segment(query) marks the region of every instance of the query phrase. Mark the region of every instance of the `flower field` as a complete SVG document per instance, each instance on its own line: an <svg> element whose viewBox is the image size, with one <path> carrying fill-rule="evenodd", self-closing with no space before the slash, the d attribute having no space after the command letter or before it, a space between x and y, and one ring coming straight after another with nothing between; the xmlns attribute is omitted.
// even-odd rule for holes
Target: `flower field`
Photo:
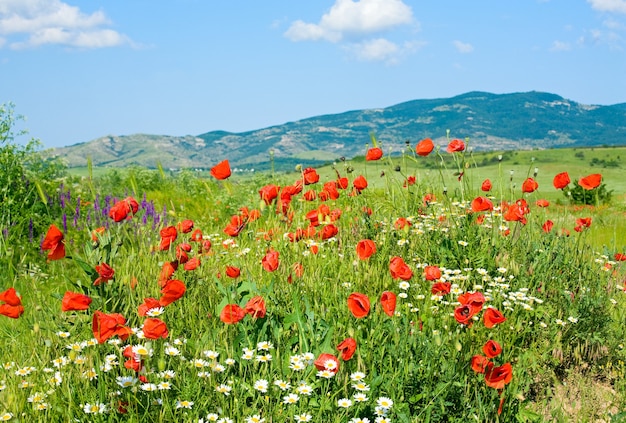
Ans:
<svg viewBox="0 0 626 423"><path fill-rule="evenodd" d="M565 168L550 176L551 184L538 184L532 163L526 176L502 171L497 179L485 179L467 158L467 141L453 139L439 147L427 138L409 148L402 161L389 157L374 139L361 172L344 160L325 171L299 166L296 173L236 177L226 159L212 169L210 178L152 173L152 188L140 189L147 179L86 178L56 181L56 190L39 192L49 221L39 231L31 218L29 232L20 237L7 228L0 244L4 260L0 276L0 421L171 422L338 422L365 423L441 421L618 421L626 416L625 339L626 237L615 228L612 243L591 246L589 235L624 219L624 205L600 206L600 190L612 184L599 172L574 176ZM591 199L590 205L572 207L545 199L571 190ZM436 168L436 178L425 178L412 164L427 159L442 164L444 156L450 165ZM561 389L574 380L581 389L575 393Z"/></svg>

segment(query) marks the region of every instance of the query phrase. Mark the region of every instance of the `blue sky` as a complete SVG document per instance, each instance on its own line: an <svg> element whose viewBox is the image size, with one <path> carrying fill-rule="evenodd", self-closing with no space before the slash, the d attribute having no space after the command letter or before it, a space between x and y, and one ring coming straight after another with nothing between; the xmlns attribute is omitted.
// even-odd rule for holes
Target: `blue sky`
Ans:
<svg viewBox="0 0 626 423"><path fill-rule="evenodd" d="M0 103L14 102L16 113L26 116L25 127L47 147L70 145L103 136L142 133L173 135L195 135L214 130L247 131L318 115L358 109L386 107L409 100L448 97L475 90L503 93L537 90L551 92L585 104L613 104L626 102L626 0L448 0L428 1L406 0L220 1L188 0L167 1L135 0L0 0Z"/></svg>

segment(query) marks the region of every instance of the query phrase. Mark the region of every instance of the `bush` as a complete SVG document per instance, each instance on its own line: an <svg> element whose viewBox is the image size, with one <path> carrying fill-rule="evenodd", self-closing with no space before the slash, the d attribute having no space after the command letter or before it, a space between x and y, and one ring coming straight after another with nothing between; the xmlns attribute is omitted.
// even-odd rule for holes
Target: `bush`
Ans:
<svg viewBox="0 0 626 423"><path fill-rule="evenodd" d="M580 186L577 181L573 182L574 187L570 191L565 190L563 191L565 196L567 196L572 204L581 205L591 205L610 204L613 191L606 188L606 184L603 183L595 189L587 190Z"/></svg>

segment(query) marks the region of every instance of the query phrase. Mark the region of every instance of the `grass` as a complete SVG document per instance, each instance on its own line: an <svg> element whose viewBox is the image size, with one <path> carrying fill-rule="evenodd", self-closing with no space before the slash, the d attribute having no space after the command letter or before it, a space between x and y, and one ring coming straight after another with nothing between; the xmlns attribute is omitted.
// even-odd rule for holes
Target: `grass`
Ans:
<svg viewBox="0 0 626 423"><path fill-rule="evenodd" d="M578 150L507 152L500 163L495 153L458 154L442 168L436 156L366 162L357 159L318 169L320 181L297 188L302 173L237 175L223 181L202 178L193 171L173 174L134 169L94 176L93 181L70 176L55 198L53 223L64 232L65 259L48 261L37 240L10 242L0 236L2 290L16 288L25 312L16 320L0 315L0 417L16 421L221 421L408 422L431 421L608 421L626 407L624 319L626 269L615 253L626 253L623 196L626 191L618 170L587 165L624 153L618 148L606 150ZM563 196L552 187L552 177L567 170L573 179L599 171L616 200L610 207L584 207L556 204ZM103 334L93 323L96 311L123 316L116 324L119 332L100 343L92 339ZM470 203L486 177L493 180L493 210L472 211ZM86 294L93 300L86 310L61 311L61 301L67 291ZM114 223L109 213L115 202L130 196L137 198L137 211ZM501 200L511 201L527 199L530 211L512 221L499 206ZM519 186L537 165L539 190L523 195ZM319 195L331 195L338 174L348 178L348 189L336 189L337 198L322 200ZM110 281L94 285L105 263L115 270ZM576 232L576 218L592 217L591 226ZM283 187L275 199L260 196L259 191L270 192L273 184ZM369 187L357 191L352 185L360 174L366 177ZM359 245L369 239L376 250L366 258ZM556 224L550 233L541 229L548 218ZM536 199L549 198L549 208L536 207ZM502 349L497 355L485 347L495 341ZM151 332L154 319L168 332ZM139 307L156 300L148 316ZM170 245L162 229L177 233ZM403 187L407 176L416 176L416 184ZM316 199L305 200L307 190L315 192ZM185 293L167 293L183 284ZM459 182L457 168L466 170ZM486 370L475 362L489 362Z"/></svg>

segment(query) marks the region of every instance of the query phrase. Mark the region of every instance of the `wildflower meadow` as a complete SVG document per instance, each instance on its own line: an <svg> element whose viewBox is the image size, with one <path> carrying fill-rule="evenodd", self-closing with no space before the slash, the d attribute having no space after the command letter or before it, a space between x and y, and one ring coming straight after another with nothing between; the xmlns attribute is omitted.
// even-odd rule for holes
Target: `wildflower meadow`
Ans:
<svg viewBox="0 0 626 423"><path fill-rule="evenodd" d="M500 164L495 178L485 178L471 159L471 140L448 137L445 145L424 138L393 157L373 137L362 161L341 160L320 170L301 165L291 173L233 174L227 156L206 175L134 169L80 177L60 173L38 181L25 161L21 177L5 181L0 252L0 421L161 422L334 422L367 423L441 421L621 421L626 410L625 335L626 232L623 225L625 209L619 199L603 206L600 193L613 183L598 171L575 175L565 167L537 182L541 166L529 161L527 174L511 174ZM574 206L567 192L576 190L591 201ZM594 231L608 233L605 243L592 242ZM19 198L11 197L11 183L22 188ZM421 160L434 163L428 172L419 166ZM49 161L37 169L50 171Z"/></svg>

